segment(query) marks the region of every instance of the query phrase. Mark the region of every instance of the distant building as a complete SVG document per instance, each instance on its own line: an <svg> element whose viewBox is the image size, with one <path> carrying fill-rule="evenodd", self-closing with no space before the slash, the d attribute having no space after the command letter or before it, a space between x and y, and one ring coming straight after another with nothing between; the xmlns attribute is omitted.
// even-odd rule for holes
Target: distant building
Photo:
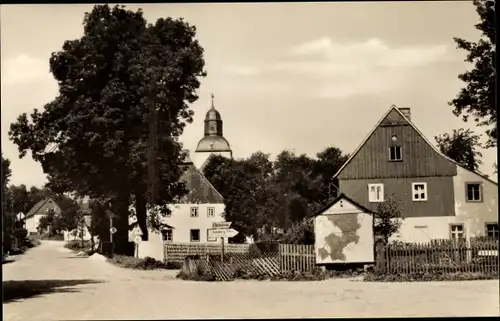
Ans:
<svg viewBox="0 0 500 321"><path fill-rule="evenodd" d="M212 227L213 222L224 222L223 212L225 207L223 198L220 194L193 163L188 157L183 165L184 171L180 181L185 182L188 193L176 204L170 205L171 213L166 217L162 218L162 223L166 226L158 233L149 228L148 235L148 240L140 243L138 252L140 257L150 256L158 260L163 260L164 251L163 246L165 242L176 243L189 243L193 244L206 243L213 243L220 242L220 240L209 238L209 231ZM131 221L131 224L135 225L135 221Z"/></svg>
<svg viewBox="0 0 500 321"><path fill-rule="evenodd" d="M39 232L38 228L39 222L42 217L47 216L52 209L56 214L61 214L61 209L55 202L52 198L47 198L40 201L33 206L28 212L25 217L25 223L26 229L29 234L34 234Z"/></svg>
<svg viewBox="0 0 500 321"><path fill-rule="evenodd" d="M441 153L419 130L412 122L410 108L399 108L392 106L385 114L366 138L334 176L339 179L339 190L369 210L376 211L377 205L393 195L400 201L405 220L397 236L400 240L410 242L424 242L433 239L451 239L488 235L498 238L498 184L484 175L467 169Z"/></svg>
<svg viewBox="0 0 500 321"><path fill-rule="evenodd" d="M198 169L203 170L203 169L211 155L221 155L232 159L232 151L229 143L223 135L223 121L219 112L214 108L214 96L212 93L212 106L206 114L204 125L204 136L198 143L194 156L194 164Z"/></svg>

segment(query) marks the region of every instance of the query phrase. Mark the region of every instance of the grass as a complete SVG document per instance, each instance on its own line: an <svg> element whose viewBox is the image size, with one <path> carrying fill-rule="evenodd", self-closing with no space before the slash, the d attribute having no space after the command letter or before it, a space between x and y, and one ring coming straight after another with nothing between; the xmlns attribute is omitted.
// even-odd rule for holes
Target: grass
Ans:
<svg viewBox="0 0 500 321"><path fill-rule="evenodd" d="M367 282L417 282L440 281L460 281L481 280L498 279L499 275L498 272L485 273L483 272L463 272L445 273L435 272L433 273L423 273L401 274L387 274L369 273L365 275L363 280Z"/></svg>
<svg viewBox="0 0 500 321"><path fill-rule="evenodd" d="M70 241L65 244L64 247L73 251L78 252L82 251L88 254L92 254L91 243L90 241L84 241L83 244L83 248L82 246L82 242L79 240L73 240L75 241Z"/></svg>
<svg viewBox="0 0 500 321"><path fill-rule="evenodd" d="M170 263L170 262L166 264L151 257L139 258L134 257L130 256L120 255L114 255L114 257L107 260L110 262L118 266L125 268L140 270L145 270L168 269L178 269L181 267L180 264Z"/></svg>

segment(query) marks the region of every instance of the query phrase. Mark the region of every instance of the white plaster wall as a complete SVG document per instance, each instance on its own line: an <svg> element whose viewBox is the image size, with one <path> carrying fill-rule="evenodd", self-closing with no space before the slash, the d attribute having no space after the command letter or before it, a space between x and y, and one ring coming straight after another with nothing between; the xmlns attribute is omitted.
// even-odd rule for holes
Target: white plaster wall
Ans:
<svg viewBox="0 0 500 321"><path fill-rule="evenodd" d="M457 176L454 177L455 197L455 210L457 218L466 223L465 228L469 233L471 237L482 235L485 235L486 229L485 224L487 223L498 222L498 185L482 177L477 174L457 166ZM481 182L483 194L483 202L466 202L465 186L466 182Z"/></svg>
<svg viewBox="0 0 500 321"><path fill-rule="evenodd" d="M229 158L231 158L231 153L229 152L195 152L192 158L193 163L197 169L200 169L207 159L212 155L220 155Z"/></svg>
<svg viewBox="0 0 500 321"><path fill-rule="evenodd" d="M162 236L160 233L149 230L148 241L141 242L138 246L138 257L140 258L151 257L159 261L164 262L164 249Z"/></svg>
<svg viewBox="0 0 500 321"><path fill-rule="evenodd" d="M213 241L207 241L207 230L212 228L213 222L224 222L223 213L225 208L225 204L179 204L170 206L172 212L170 217L163 218L163 222L173 227L172 234L172 243L188 243L195 244L206 243L213 244L220 243L220 239ZM149 256L159 260L163 260L163 238L161 233L154 232L150 229L148 241L141 242L139 246L139 257L143 257ZM191 242L190 234L191 229L200 229L200 242ZM190 217L190 207L198 207L198 217ZM207 217L207 208L215 207L215 217ZM224 243L228 243L227 238Z"/></svg>
<svg viewBox="0 0 500 321"><path fill-rule="evenodd" d="M392 236L389 240L395 240L412 243L416 243L421 242L426 243L433 239L449 239L449 225L455 223L462 223L454 216L443 216L441 217L413 217L404 219L398 233Z"/></svg>
<svg viewBox="0 0 500 321"><path fill-rule="evenodd" d="M32 216L27 219L26 220L25 225L26 223L26 230L27 230L29 234L30 232L34 233L38 232L37 228L40 220L44 215L36 215Z"/></svg>
<svg viewBox="0 0 500 321"><path fill-rule="evenodd" d="M450 235L450 224L464 224L465 232L471 237L485 235L485 223L498 222L498 185L488 180L473 172L457 166L457 175L453 177L455 205L455 216L406 218L403 222L399 232L390 239L408 242L427 242L432 239L449 239ZM482 182L483 202L466 202L466 182Z"/></svg>

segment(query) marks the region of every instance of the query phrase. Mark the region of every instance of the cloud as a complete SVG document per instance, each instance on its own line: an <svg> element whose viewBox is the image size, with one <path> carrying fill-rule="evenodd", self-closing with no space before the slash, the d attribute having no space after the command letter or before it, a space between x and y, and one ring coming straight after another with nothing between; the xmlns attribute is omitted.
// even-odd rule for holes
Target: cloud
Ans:
<svg viewBox="0 0 500 321"><path fill-rule="evenodd" d="M234 65L236 66L229 66L224 69L228 73L236 75L241 75L248 76L257 75L259 72L258 68L254 67L246 66L238 66Z"/></svg>
<svg viewBox="0 0 500 321"><path fill-rule="evenodd" d="M50 74L48 60L34 57L24 54L23 54L13 58L2 59L1 77L2 81L2 85L16 85L29 83L37 81L43 81L52 79Z"/></svg>
<svg viewBox="0 0 500 321"><path fill-rule="evenodd" d="M244 66L232 67L231 72L239 76L260 75L264 81L271 79L276 82L278 76L283 81L290 84L290 88L301 87L318 97L329 98L344 98L358 94L374 94L386 92L403 85L412 78L412 70L433 64L448 59L447 46L441 45L393 47L376 38L369 39L365 41L348 43L336 42L328 37L321 38L288 49L281 58L259 66Z"/></svg>

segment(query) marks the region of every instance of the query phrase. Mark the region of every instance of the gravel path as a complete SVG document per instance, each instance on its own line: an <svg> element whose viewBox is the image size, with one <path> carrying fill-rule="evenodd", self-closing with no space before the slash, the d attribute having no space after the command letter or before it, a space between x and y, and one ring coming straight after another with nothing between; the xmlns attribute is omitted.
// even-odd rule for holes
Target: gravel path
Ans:
<svg viewBox="0 0 500 321"><path fill-rule="evenodd" d="M72 258L73 254L62 247L63 242L44 242L41 246L32 249L12 263L3 265L3 282L4 292L3 315L6 320L83 320L221 318L301 317L376 317L399 316L499 316L499 280L486 281L405 283L369 283L350 280L331 280L316 282L237 281L224 283L183 281L175 279L176 271L134 271L116 267L106 262L80 258Z"/></svg>

